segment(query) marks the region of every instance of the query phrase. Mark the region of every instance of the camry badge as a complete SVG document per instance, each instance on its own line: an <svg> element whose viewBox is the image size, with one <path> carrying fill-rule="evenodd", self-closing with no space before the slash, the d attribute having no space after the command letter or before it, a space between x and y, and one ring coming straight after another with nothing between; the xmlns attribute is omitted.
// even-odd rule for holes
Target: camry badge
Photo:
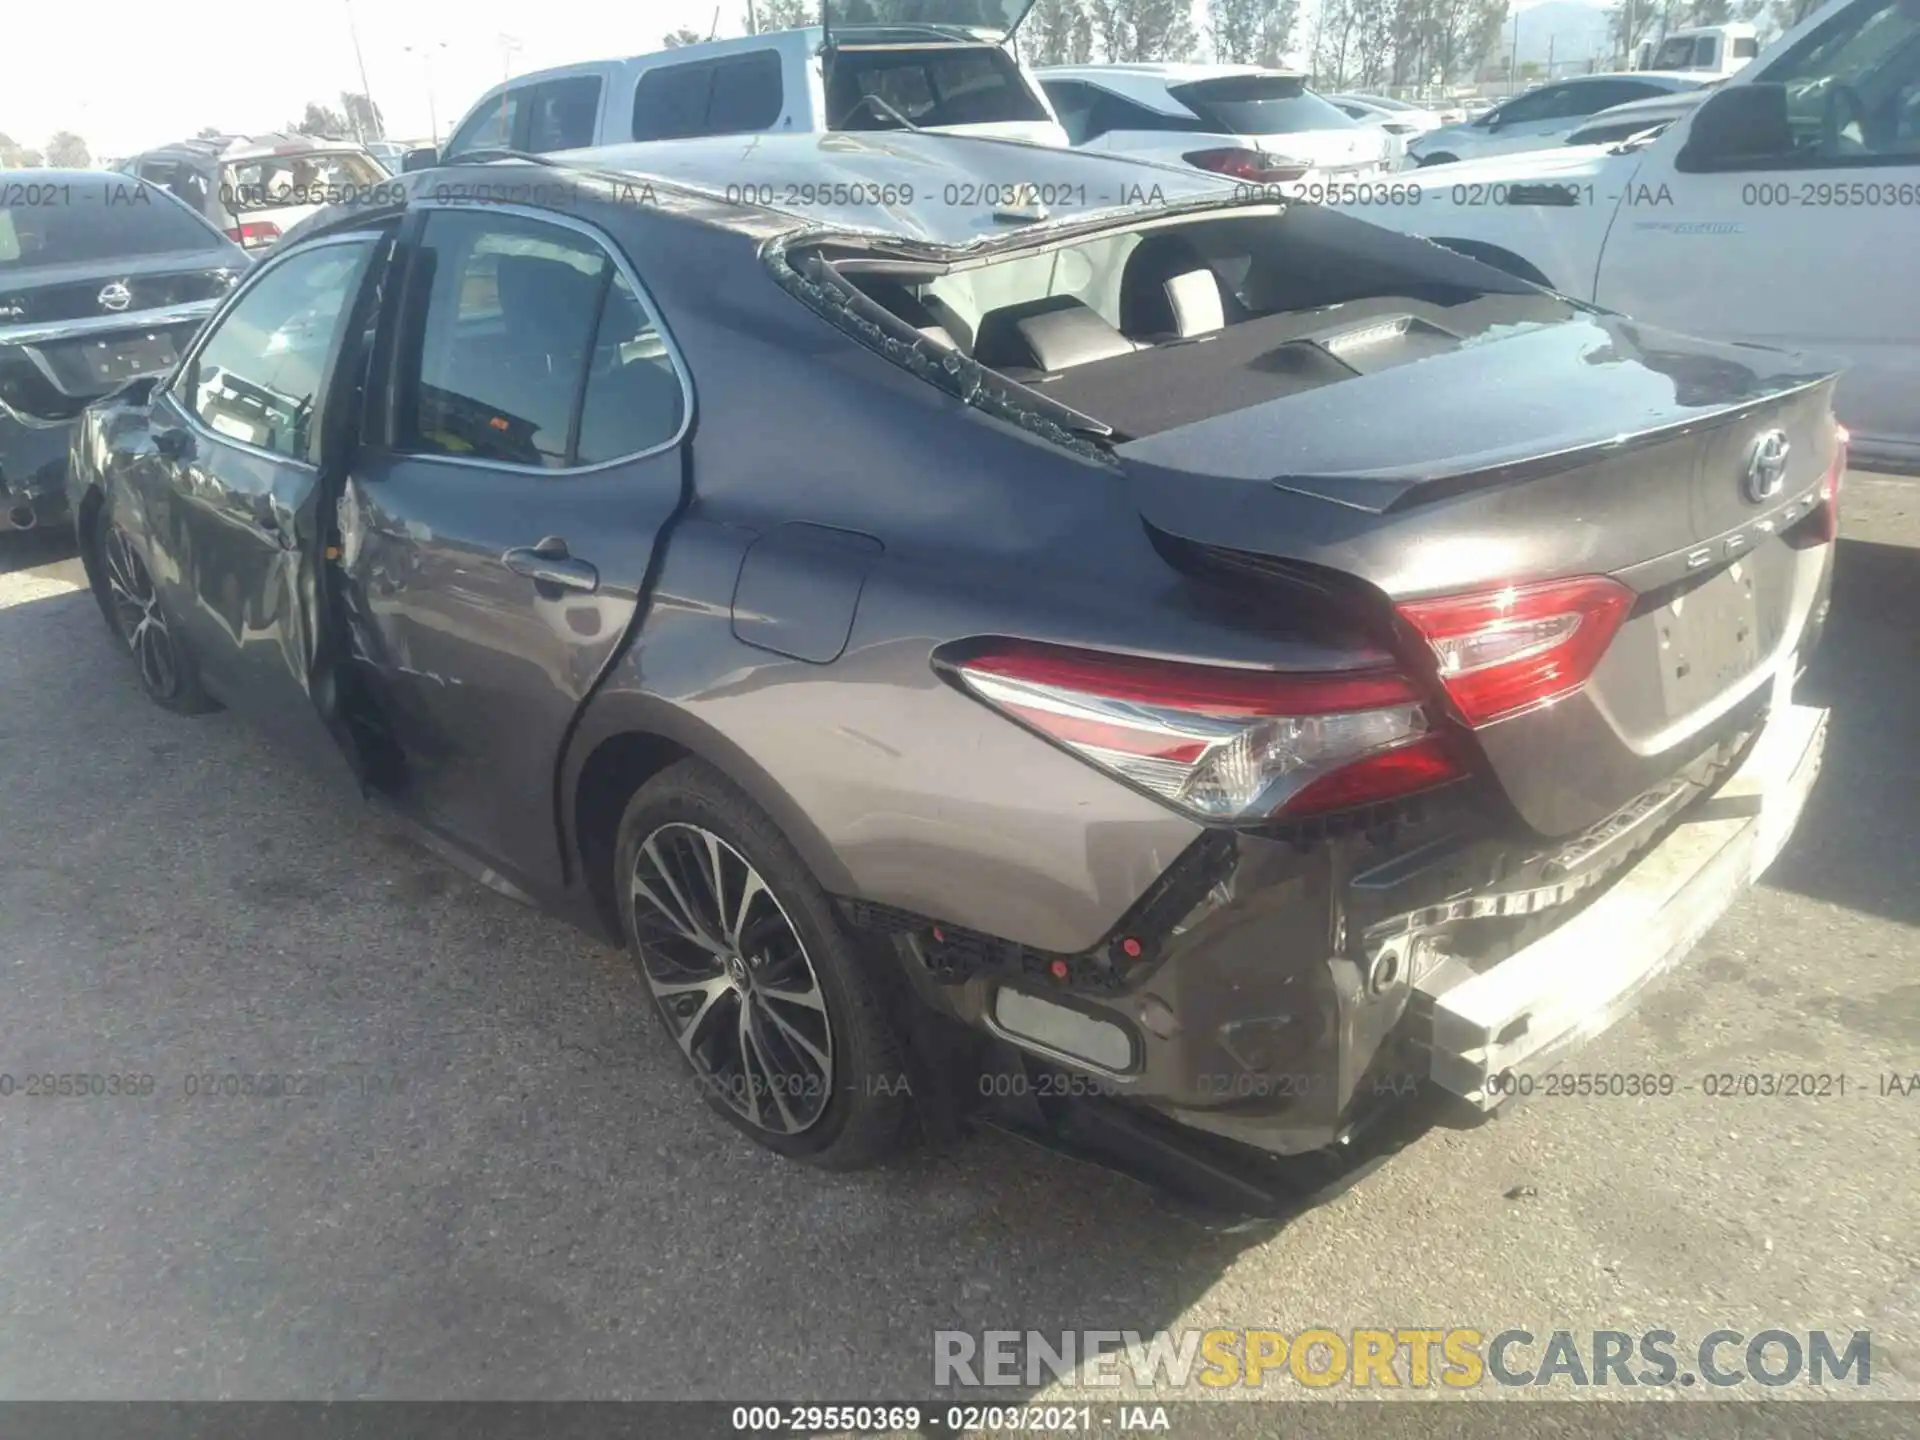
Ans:
<svg viewBox="0 0 1920 1440"><path fill-rule="evenodd" d="M1761 504L1774 496L1784 487L1790 444L1783 430L1774 429L1765 432L1756 438L1749 453L1742 486L1744 496L1752 504Z"/></svg>
<svg viewBox="0 0 1920 1440"><path fill-rule="evenodd" d="M98 292L97 301L101 308L110 312L120 312L126 310L131 303L132 297L130 289L124 282L115 281L109 283Z"/></svg>

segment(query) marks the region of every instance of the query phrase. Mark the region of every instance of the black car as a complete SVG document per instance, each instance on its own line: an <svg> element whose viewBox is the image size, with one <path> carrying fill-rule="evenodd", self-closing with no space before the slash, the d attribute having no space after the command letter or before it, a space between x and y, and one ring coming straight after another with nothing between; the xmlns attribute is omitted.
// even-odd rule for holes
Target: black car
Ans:
<svg viewBox="0 0 1920 1440"><path fill-rule="evenodd" d="M900 132L631 145L538 162L505 156L403 177L403 199L311 219L264 261L171 373L90 408L70 483L84 556L104 613L154 700L180 711L226 703L322 756L495 884L630 946L666 1029L713 1107L776 1151L840 1167L876 1159L901 1137L914 1098L1007 1098L1042 1132L1129 1137L1132 1155L1330 1149L1418 1082L1490 1106L1629 1006L1774 858L1817 775L1827 716L1792 693L1825 615L1844 445L1823 363L1663 334L1342 214L1248 197L1200 172L998 142Z"/></svg>
<svg viewBox="0 0 1920 1440"><path fill-rule="evenodd" d="M74 421L87 403L134 379L170 370L186 342L251 264L242 250L164 190L115 173L42 169L0 172L0 530L25 530L63 515L68 448Z"/></svg>

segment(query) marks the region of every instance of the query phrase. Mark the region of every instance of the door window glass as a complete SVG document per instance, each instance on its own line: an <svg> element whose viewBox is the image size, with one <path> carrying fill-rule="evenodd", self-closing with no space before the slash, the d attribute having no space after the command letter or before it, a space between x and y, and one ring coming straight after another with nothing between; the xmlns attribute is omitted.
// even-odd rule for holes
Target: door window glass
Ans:
<svg viewBox="0 0 1920 1440"><path fill-rule="evenodd" d="M707 134L747 133L768 129L779 119L784 103L781 60L777 51L765 50L716 62L703 131Z"/></svg>
<svg viewBox="0 0 1920 1440"><path fill-rule="evenodd" d="M678 436L685 414L685 393L662 333L624 276L615 272L600 322L581 415L576 462L589 465L657 448Z"/></svg>
<svg viewBox="0 0 1920 1440"><path fill-rule="evenodd" d="M1765 71L1764 82L1785 85L1789 123L1802 158L1830 164L1881 156L1920 159L1920 7L1909 0L1885 0L1846 7Z"/></svg>
<svg viewBox="0 0 1920 1440"><path fill-rule="evenodd" d="M535 90L531 101L526 149L532 154L591 146L595 140L602 82L596 76L579 76L548 82Z"/></svg>
<svg viewBox="0 0 1920 1440"><path fill-rule="evenodd" d="M472 150L488 148L512 148L517 119L525 90L509 91L486 102L466 121L448 144L445 153L450 157Z"/></svg>
<svg viewBox="0 0 1920 1440"><path fill-rule="evenodd" d="M715 68L711 62L660 66L643 73L636 86L632 131L634 140L651 140L695 136L704 133Z"/></svg>
<svg viewBox="0 0 1920 1440"><path fill-rule="evenodd" d="M548 468L566 465L575 403L583 381L611 263L598 244L569 229L511 216L442 211L429 217L413 264L415 323L410 324L400 412L400 444L403 449Z"/></svg>
<svg viewBox="0 0 1920 1440"><path fill-rule="evenodd" d="M184 377L186 404L210 430L303 462L313 459L311 423L335 337L349 308L376 242L363 240L319 245L290 254L262 275L219 320Z"/></svg>

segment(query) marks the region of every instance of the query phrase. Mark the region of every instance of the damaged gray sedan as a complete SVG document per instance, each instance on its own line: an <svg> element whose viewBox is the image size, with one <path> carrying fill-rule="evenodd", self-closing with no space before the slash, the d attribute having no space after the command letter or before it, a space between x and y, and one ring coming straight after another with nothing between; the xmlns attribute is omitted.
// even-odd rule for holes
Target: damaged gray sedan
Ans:
<svg viewBox="0 0 1920 1440"><path fill-rule="evenodd" d="M1793 689L1825 618L1845 445L1821 362L1679 338L1547 293L1453 253L1310 206L1247 205L1207 176L1006 143L900 133L721 140L493 158L404 177L405 202L323 214L286 237L172 371L89 410L70 491L100 607L155 701L185 711L226 703L322 756L489 881L628 947L701 1096L741 1132L786 1155L838 1168L881 1159L923 1120L995 1100L1032 1133L1188 1176L1341 1144L1416 1084L1488 1106L1627 1008L1763 870L1790 834L1818 768L1827 717Z"/></svg>

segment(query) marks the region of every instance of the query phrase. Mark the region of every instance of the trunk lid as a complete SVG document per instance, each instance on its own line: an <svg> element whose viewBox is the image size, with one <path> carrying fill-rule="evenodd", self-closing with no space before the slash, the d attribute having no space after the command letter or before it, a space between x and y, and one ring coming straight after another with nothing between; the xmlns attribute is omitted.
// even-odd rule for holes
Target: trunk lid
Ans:
<svg viewBox="0 0 1920 1440"><path fill-rule="evenodd" d="M1312 348L1323 367L1314 387L1128 441L1117 447L1143 517L1176 563L1252 578L1304 566L1361 580L1375 603L1479 592L1574 576L1609 575L1638 599L1582 691L1475 731L1481 747L1521 816L1548 835L1589 826L1682 769L1727 734L1794 646L1812 608L1830 547L1797 550L1779 534L1813 507L1837 450L1830 365L1790 354L1683 339L1585 309L1555 323L1494 326L1464 341L1421 319L1372 313L1280 349ZM1755 448L1765 436L1786 442L1785 464L1750 483ZM1409 655L1424 644L1378 603Z"/></svg>

